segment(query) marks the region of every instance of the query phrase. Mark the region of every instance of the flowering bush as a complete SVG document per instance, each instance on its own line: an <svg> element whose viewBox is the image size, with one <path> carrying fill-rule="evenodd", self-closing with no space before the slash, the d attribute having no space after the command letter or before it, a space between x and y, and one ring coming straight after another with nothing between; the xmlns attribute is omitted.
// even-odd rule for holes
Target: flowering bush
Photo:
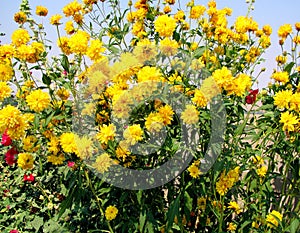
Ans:
<svg viewBox="0 0 300 233"><path fill-rule="evenodd" d="M49 16L50 23L57 29L58 55L51 56L55 43L49 41L39 17L49 17L47 8L39 5L33 13L27 0L23 0L13 20L21 26L11 35L11 43L0 45L0 94L1 108L0 112L1 150L4 155L1 161L1 207L0 229L4 232L286 232L299 232L299 153L300 69L297 65L300 24L296 23L294 28L287 24L278 29L282 54L276 57L278 66L272 75L273 82L263 90L253 89L253 85L264 69L255 78L253 74L265 50L269 47L272 29L268 24L261 27L249 16L239 16L231 27L226 19L233 11L228 8L218 9L214 0L202 6L190 1L184 10L176 0L129 2L127 9L122 9L119 1L73 0L62 9L63 14ZM293 46L286 48L288 39Z"/></svg>

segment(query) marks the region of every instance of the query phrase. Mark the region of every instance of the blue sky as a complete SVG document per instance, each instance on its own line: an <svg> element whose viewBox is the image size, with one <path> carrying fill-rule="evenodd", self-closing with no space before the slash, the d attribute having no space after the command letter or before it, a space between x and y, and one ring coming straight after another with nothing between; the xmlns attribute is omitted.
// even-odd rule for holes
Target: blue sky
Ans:
<svg viewBox="0 0 300 233"><path fill-rule="evenodd" d="M300 22L300 13L299 15L300 4L300 0L288 0L284 1L280 0L256 0L254 5L255 9L251 14L261 27L266 24L270 24L273 29L271 40L272 44L265 55L263 57L267 59L267 62L262 65L268 69L260 79L259 87L266 86L269 81L269 77L272 72L272 69L276 67L275 57L280 53L280 48L278 44L277 30L281 24L288 23L294 25L295 22ZM5 32L7 36L0 38L3 43L10 43L10 36L13 31L19 27L13 20L14 13L18 11L21 0L0 0L1 5L0 12L0 32ZM29 0L31 8L34 10L37 5L42 5L47 7L49 11L47 18L41 17L39 18L41 23L47 25L51 15L59 13L62 14L62 7L71 1L69 0L53 0L49 1L33 0ZM233 13L229 20L230 24L232 24L237 16L246 14L248 5L245 2L245 0L217 0L217 7L222 8L226 6L233 9ZM50 35L56 35L55 27L48 25L50 26L46 26L49 37L56 41L57 40ZM207 0L195 0L195 4L202 4L206 5ZM181 1L182 6L188 1ZM126 0L121 2L128 2Z"/></svg>

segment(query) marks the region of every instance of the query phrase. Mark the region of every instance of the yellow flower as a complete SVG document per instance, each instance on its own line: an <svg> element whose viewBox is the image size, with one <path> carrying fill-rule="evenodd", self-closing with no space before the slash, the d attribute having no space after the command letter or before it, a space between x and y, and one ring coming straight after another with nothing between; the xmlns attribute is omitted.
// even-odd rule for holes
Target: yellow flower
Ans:
<svg viewBox="0 0 300 233"><path fill-rule="evenodd" d="M280 109L284 109L284 108L288 109L289 108L289 104L292 98L293 94L294 93L290 90L283 90L278 92L277 92L273 98L274 100L274 104Z"/></svg>
<svg viewBox="0 0 300 233"><path fill-rule="evenodd" d="M68 21L67 23L66 21L65 27L66 28L64 28L67 34L69 34L69 35L74 33L75 31L75 29L72 21Z"/></svg>
<svg viewBox="0 0 300 233"><path fill-rule="evenodd" d="M48 151L53 153L55 155L59 152L60 148L59 147L59 139L57 137L53 136L50 137L50 142L47 143L48 147Z"/></svg>
<svg viewBox="0 0 300 233"><path fill-rule="evenodd" d="M300 36L298 35L293 38L293 42L296 44L300 44Z"/></svg>
<svg viewBox="0 0 300 233"><path fill-rule="evenodd" d="M5 82L0 82L0 102L4 100L6 98L10 96L12 91L9 85Z"/></svg>
<svg viewBox="0 0 300 233"><path fill-rule="evenodd" d="M280 82L282 82L284 84L289 81L289 76L287 72L285 71L281 72L275 72L272 74L272 78L277 81Z"/></svg>
<svg viewBox="0 0 300 233"><path fill-rule="evenodd" d="M236 211L236 214L242 213L240 212L242 211L241 208L237 202L233 201L231 201L228 206L228 208L234 210L235 213Z"/></svg>
<svg viewBox="0 0 300 233"><path fill-rule="evenodd" d="M272 228L273 228L275 227L273 226L278 227L279 221L282 221L282 216L278 211L272 210L272 212L267 215L266 220L268 226Z"/></svg>
<svg viewBox="0 0 300 233"><path fill-rule="evenodd" d="M187 105L185 109L181 114L181 119L182 119L184 123L189 124L194 124L198 123L199 119L199 112L194 105Z"/></svg>
<svg viewBox="0 0 300 233"><path fill-rule="evenodd" d="M28 31L24 29L18 29L14 31L11 37L12 41L12 44L18 47L29 42L30 38Z"/></svg>
<svg viewBox="0 0 300 233"><path fill-rule="evenodd" d="M197 205L200 210L204 211L206 208L206 198L205 197L201 197L197 199Z"/></svg>
<svg viewBox="0 0 300 233"><path fill-rule="evenodd" d="M236 224L235 224L231 222L230 222L227 228L228 231L235 231L237 228Z"/></svg>
<svg viewBox="0 0 300 233"><path fill-rule="evenodd" d="M125 139L130 145L134 145L135 144L143 139L143 131L140 125L138 124L133 124L135 125L128 126L123 133L123 135Z"/></svg>
<svg viewBox="0 0 300 233"><path fill-rule="evenodd" d="M23 169L32 169L33 167L34 159L32 155L28 153L19 153L18 156L18 161L17 159L18 166L22 168Z"/></svg>
<svg viewBox="0 0 300 233"><path fill-rule="evenodd" d="M31 152L37 151L36 150L40 147L38 146L34 147L35 143L37 142L37 138L35 136L31 135L27 136L23 139L23 147L24 151Z"/></svg>
<svg viewBox="0 0 300 233"><path fill-rule="evenodd" d="M14 55L14 47L10 44L2 44L4 45L0 45L0 57L1 59L9 61L9 59L11 59Z"/></svg>
<svg viewBox="0 0 300 233"><path fill-rule="evenodd" d="M59 14L57 14L53 15L50 19L50 23L53 25L60 25L61 24L60 21L62 18L63 17Z"/></svg>
<svg viewBox="0 0 300 233"><path fill-rule="evenodd" d="M174 111L173 111L171 106L170 105L167 105L163 106L158 109L158 113L161 117L163 119L163 123L164 125L168 125L171 124L172 118L173 120Z"/></svg>
<svg viewBox="0 0 300 233"><path fill-rule="evenodd" d="M100 155L96 158L95 164L94 162L93 166L95 169L101 173L103 173L107 171L108 171L109 167L113 164L113 160L110 158L109 154L105 153L104 153Z"/></svg>
<svg viewBox="0 0 300 233"><path fill-rule="evenodd" d="M107 141L113 140L116 135L116 128L114 124L110 124L108 125L104 125L100 126L100 131L97 135L97 139L102 143L106 144L109 142Z"/></svg>
<svg viewBox="0 0 300 233"><path fill-rule="evenodd" d="M162 52L164 54L168 56L175 55L179 46L177 42L178 41L172 40L171 40L168 38L164 38L164 39L160 41L160 49Z"/></svg>
<svg viewBox="0 0 300 233"><path fill-rule="evenodd" d="M45 7L41 6L37 6L36 9L36 14L39 16L47 16L48 12L48 9Z"/></svg>
<svg viewBox="0 0 300 233"><path fill-rule="evenodd" d="M92 40L90 46L88 47L86 55L93 61L97 61L96 62L101 60L105 57L101 54L105 51L105 47L104 49L103 44L100 40L96 39L98 40Z"/></svg>
<svg viewBox="0 0 300 233"><path fill-rule="evenodd" d="M91 137L83 136L84 137L75 136L75 141L77 148L78 152L77 156L83 160L91 156L94 150L92 138Z"/></svg>
<svg viewBox="0 0 300 233"><path fill-rule="evenodd" d="M73 153L78 154L77 144L76 143L75 138L75 134L71 132L67 132L62 134L59 139L60 144L64 152L69 153Z"/></svg>
<svg viewBox="0 0 300 233"><path fill-rule="evenodd" d="M251 159L254 164L261 165L265 162L264 161L261 157L262 156L255 155L257 156L253 156Z"/></svg>
<svg viewBox="0 0 300 233"><path fill-rule="evenodd" d="M14 21L17 23L22 24L26 22L27 21L27 17L25 13L23 12L18 12L16 13L15 13L14 17Z"/></svg>
<svg viewBox="0 0 300 233"><path fill-rule="evenodd" d="M283 123L283 130L286 131L293 131L295 130L295 126L299 123L299 119L292 113L286 112L282 113L281 112L280 121L278 122Z"/></svg>
<svg viewBox="0 0 300 233"><path fill-rule="evenodd" d="M265 35L270 36L272 33L272 27L269 25L264 25L262 29L265 34Z"/></svg>
<svg viewBox="0 0 300 233"><path fill-rule="evenodd" d="M111 205L107 207L105 211L105 216L108 221L115 219L118 213L118 210L115 206L111 206Z"/></svg>
<svg viewBox="0 0 300 233"><path fill-rule="evenodd" d="M262 166L256 170L256 172L260 177L261 178L265 177L266 174L268 169L266 166Z"/></svg>
<svg viewBox="0 0 300 233"><path fill-rule="evenodd" d="M159 33L160 36L164 37L168 37L172 36L173 33L176 27L176 20L166 15L161 15L155 20L154 24L155 28L155 31Z"/></svg>
<svg viewBox="0 0 300 233"><path fill-rule="evenodd" d="M217 70L213 72L212 76L214 79L216 83L219 87L220 88L224 88L226 90L228 89L231 84L232 86L233 79L234 79L230 70L229 71L227 67L222 67L222 68Z"/></svg>
<svg viewBox="0 0 300 233"><path fill-rule="evenodd" d="M162 129L163 125L163 118L157 113L155 113L151 112L145 119L145 128L150 132L158 132Z"/></svg>
<svg viewBox="0 0 300 233"><path fill-rule="evenodd" d="M56 155L52 154L54 155L47 156L47 161L53 164L54 165L59 165L63 164L63 163L65 160L65 156L62 154Z"/></svg>
<svg viewBox="0 0 300 233"><path fill-rule="evenodd" d="M180 10L174 15L174 19L177 21L184 21L185 15L184 11Z"/></svg>
<svg viewBox="0 0 300 233"><path fill-rule="evenodd" d="M0 112L0 132L5 132L3 131L7 130L7 134L13 139L18 139L22 137L25 133L26 128L27 130L28 125L24 116L22 115L20 110L13 106L9 105L7 105L7 106L1 109Z"/></svg>
<svg viewBox="0 0 300 233"><path fill-rule="evenodd" d="M199 166L197 166L193 164L186 170L188 170L190 175L192 178L196 178L200 176L201 173L198 167Z"/></svg>
<svg viewBox="0 0 300 233"><path fill-rule="evenodd" d="M74 0L74 1L70 3L63 7L63 13L64 13L66 17L73 16L77 13L81 11L82 10L82 6L81 4L76 1L78 0Z"/></svg>
<svg viewBox="0 0 300 233"><path fill-rule="evenodd" d="M195 5L197 6L193 6L191 9L190 14L190 18L193 19L199 19L200 17L201 16L202 16L206 9L205 6L199 5Z"/></svg>
<svg viewBox="0 0 300 233"><path fill-rule="evenodd" d="M202 107L206 107L207 105L207 100L202 91L197 89L195 91L194 98L193 96L192 100L197 106L201 108Z"/></svg>
<svg viewBox="0 0 300 233"><path fill-rule="evenodd" d="M63 53L67 55L71 54L71 52L69 44L69 38L65 37L60 37L60 39L58 39L57 43L58 47L62 50Z"/></svg>
<svg viewBox="0 0 300 233"><path fill-rule="evenodd" d="M175 0L165 0L165 2L171 5L175 4Z"/></svg>
<svg viewBox="0 0 300 233"><path fill-rule="evenodd" d="M163 10L165 14L167 14L171 12L172 10L172 8L168 5L166 5Z"/></svg>
<svg viewBox="0 0 300 233"><path fill-rule="evenodd" d="M252 82L251 77L245 74L238 74L238 76L233 79L231 83L229 83L223 88L227 91L227 95L235 94L235 95L239 96L243 96L247 90L249 90L252 85Z"/></svg>
<svg viewBox="0 0 300 233"><path fill-rule="evenodd" d="M159 69L155 67L145 66L137 73L137 77L139 84L140 82L151 81L160 81L162 77L162 75Z"/></svg>
<svg viewBox="0 0 300 233"><path fill-rule="evenodd" d="M130 152L126 146L125 148L119 145L116 150L115 152L118 159L124 162L129 155L130 155Z"/></svg>
<svg viewBox="0 0 300 233"><path fill-rule="evenodd" d="M278 30L278 36L282 38L282 39L286 39L287 36L291 33L292 33L292 25L288 24L283 24L285 25L280 26Z"/></svg>
<svg viewBox="0 0 300 233"><path fill-rule="evenodd" d="M298 112L300 111L300 92L296 92L298 93L293 94L290 100L289 105L290 103L290 108L288 109L293 110L294 110Z"/></svg>
<svg viewBox="0 0 300 233"><path fill-rule="evenodd" d="M68 90L67 90L63 87L59 89L56 93L59 97L60 98L63 100L67 100L69 98L70 94Z"/></svg>
<svg viewBox="0 0 300 233"><path fill-rule="evenodd" d="M88 48L88 42L90 37L88 33L84 31L80 30L75 33L75 34L71 36L68 42L68 46L70 47L70 51L73 53L80 54L85 54Z"/></svg>
<svg viewBox="0 0 300 233"><path fill-rule="evenodd" d="M40 112L44 110L49 106L50 102L50 98L49 94L42 91L43 90L38 89L31 92L26 98L26 102L30 109L36 112Z"/></svg>

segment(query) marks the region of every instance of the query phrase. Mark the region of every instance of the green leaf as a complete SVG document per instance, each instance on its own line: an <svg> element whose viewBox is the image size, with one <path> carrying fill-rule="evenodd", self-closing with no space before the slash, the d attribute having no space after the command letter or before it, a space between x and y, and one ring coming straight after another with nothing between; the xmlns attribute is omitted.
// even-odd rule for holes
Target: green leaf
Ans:
<svg viewBox="0 0 300 233"><path fill-rule="evenodd" d="M205 48L206 47L202 46L200 47L199 47L195 50L194 55L194 57L198 59L201 55L202 56L205 50Z"/></svg>
<svg viewBox="0 0 300 233"><path fill-rule="evenodd" d="M51 84L51 80L50 77L45 74L43 74L42 80L45 85L49 86Z"/></svg>
<svg viewBox="0 0 300 233"><path fill-rule="evenodd" d="M300 232L298 231L300 223L298 219L294 219L290 226L290 232L293 233Z"/></svg>
<svg viewBox="0 0 300 233"><path fill-rule="evenodd" d="M139 228L141 231L142 233L143 231L143 230L146 220L146 215L144 211L140 213L139 222Z"/></svg>
<svg viewBox="0 0 300 233"><path fill-rule="evenodd" d="M292 69L295 64L294 62L291 62L285 66L284 71L288 72L288 74L290 74Z"/></svg>
<svg viewBox="0 0 300 233"><path fill-rule="evenodd" d="M180 194L170 205L167 215L167 221L166 232L170 232L171 227L172 228L175 217L176 215L178 218L179 214L179 206Z"/></svg>
<svg viewBox="0 0 300 233"><path fill-rule="evenodd" d="M188 210L190 213L192 210L192 204L193 200L192 199L187 191L186 190L184 194L185 206Z"/></svg>
<svg viewBox="0 0 300 233"><path fill-rule="evenodd" d="M36 231L38 231L43 224L43 218L38 216L35 216L35 217L31 223L31 224Z"/></svg>
<svg viewBox="0 0 300 233"><path fill-rule="evenodd" d="M63 68L64 68L65 71L69 72L69 69L70 65L68 59L69 58L65 55L62 55L62 63L61 63Z"/></svg>
<svg viewBox="0 0 300 233"><path fill-rule="evenodd" d="M45 122L44 123L44 127L47 127L48 123L49 124L56 112L54 110L47 118Z"/></svg>

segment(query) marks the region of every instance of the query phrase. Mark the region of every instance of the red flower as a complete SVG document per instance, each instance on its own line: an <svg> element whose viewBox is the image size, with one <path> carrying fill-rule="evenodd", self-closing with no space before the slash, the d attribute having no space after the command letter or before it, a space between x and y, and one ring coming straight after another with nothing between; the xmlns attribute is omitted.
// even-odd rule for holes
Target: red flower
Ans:
<svg viewBox="0 0 300 233"><path fill-rule="evenodd" d="M8 150L5 155L5 160L8 165L12 165L17 162L16 161L15 155L19 154L18 153L18 151L14 148L12 148Z"/></svg>
<svg viewBox="0 0 300 233"><path fill-rule="evenodd" d="M26 182L26 181L30 182L34 182L35 178L32 174L28 175L24 174L24 176L23 181Z"/></svg>
<svg viewBox="0 0 300 233"><path fill-rule="evenodd" d="M7 130L5 130L4 134L3 132L1 144L4 146L8 146L12 144L12 140L8 134L7 135Z"/></svg>
<svg viewBox="0 0 300 233"><path fill-rule="evenodd" d="M248 104L252 104L256 101L256 97L258 93L259 90L257 89L253 90L250 90L249 93L245 98L246 103Z"/></svg>
<svg viewBox="0 0 300 233"><path fill-rule="evenodd" d="M72 168L75 164L76 163L72 161L68 161L67 164L68 167Z"/></svg>

